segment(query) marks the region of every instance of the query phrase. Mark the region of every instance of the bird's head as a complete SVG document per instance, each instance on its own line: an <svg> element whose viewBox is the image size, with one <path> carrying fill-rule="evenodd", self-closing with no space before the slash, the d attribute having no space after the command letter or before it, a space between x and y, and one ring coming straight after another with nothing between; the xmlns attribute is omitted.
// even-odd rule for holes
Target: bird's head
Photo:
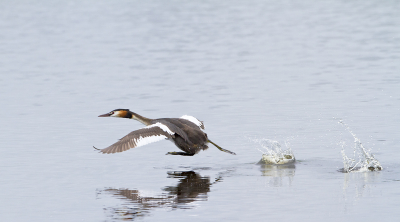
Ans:
<svg viewBox="0 0 400 222"><path fill-rule="evenodd" d="M131 113L129 109L116 109L108 113L101 115L97 116L100 117L111 117L128 118L132 118L132 111Z"/></svg>

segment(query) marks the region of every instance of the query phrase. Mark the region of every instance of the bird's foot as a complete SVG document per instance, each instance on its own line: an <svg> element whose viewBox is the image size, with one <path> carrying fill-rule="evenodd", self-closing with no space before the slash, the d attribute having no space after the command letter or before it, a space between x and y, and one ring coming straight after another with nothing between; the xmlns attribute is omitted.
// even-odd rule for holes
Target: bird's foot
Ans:
<svg viewBox="0 0 400 222"><path fill-rule="evenodd" d="M189 156L193 156L194 154L183 152L169 152L165 154L168 155L176 155Z"/></svg>

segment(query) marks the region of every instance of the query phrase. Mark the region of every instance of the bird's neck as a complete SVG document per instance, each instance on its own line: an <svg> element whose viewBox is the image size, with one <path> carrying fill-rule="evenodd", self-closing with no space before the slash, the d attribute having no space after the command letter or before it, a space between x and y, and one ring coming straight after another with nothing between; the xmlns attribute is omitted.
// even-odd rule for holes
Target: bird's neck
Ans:
<svg viewBox="0 0 400 222"><path fill-rule="evenodd" d="M131 116L132 115L131 119L134 119L142 123L147 126L147 125L151 125L150 124L152 120L152 119L147 118L140 115L136 113L130 111Z"/></svg>

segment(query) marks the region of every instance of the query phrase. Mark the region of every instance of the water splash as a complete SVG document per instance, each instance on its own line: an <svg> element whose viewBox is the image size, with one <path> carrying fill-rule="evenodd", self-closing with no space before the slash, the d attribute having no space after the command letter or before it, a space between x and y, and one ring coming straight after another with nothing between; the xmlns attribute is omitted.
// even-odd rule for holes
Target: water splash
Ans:
<svg viewBox="0 0 400 222"><path fill-rule="evenodd" d="M342 148L341 152L343 159L344 169L343 167L343 172L347 173L354 172L378 171L383 170L383 168L377 159L373 155L370 150L366 149L361 142L351 130L347 124L346 124L341 120L338 122L353 136L354 140L354 147L353 158L348 157L345 153L345 148L346 144L343 140L339 144Z"/></svg>
<svg viewBox="0 0 400 222"><path fill-rule="evenodd" d="M263 153L262 157L258 164L287 164L295 162L295 158L293 153L290 147L290 143L287 141L285 141L285 145L287 149L283 150L279 142L277 141L272 140L268 139L263 139L247 138L253 142L258 143L261 147L262 149L259 147L256 148L262 153Z"/></svg>

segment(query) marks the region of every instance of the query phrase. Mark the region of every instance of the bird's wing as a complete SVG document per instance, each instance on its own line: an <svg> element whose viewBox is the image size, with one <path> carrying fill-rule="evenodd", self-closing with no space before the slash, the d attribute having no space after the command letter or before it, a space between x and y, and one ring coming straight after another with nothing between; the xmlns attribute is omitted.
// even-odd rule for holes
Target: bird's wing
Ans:
<svg viewBox="0 0 400 222"><path fill-rule="evenodd" d="M192 116L184 115L185 116L181 116L180 119L184 119L189 121L193 123L202 129L205 129L205 127L203 123L203 121L201 121L196 118Z"/></svg>
<svg viewBox="0 0 400 222"><path fill-rule="evenodd" d="M191 143L186 132L185 131L185 127L184 127L180 124L175 121L177 119L173 118L168 118L170 119L158 119L156 120L157 122L162 124L166 126L172 131L176 134L183 138L186 142ZM177 124L179 125L176 125Z"/></svg>
<svg viewBox="0 0 400 222"><path fill-rule="evenodd" d="M103 149L97 149L101 152L107 154L122 152L132 148L134 148L165 139L173 138L175 133L172 131L165 125L161 123L157 123L150 125L138 130L133 131L122 138L119 141L108 147Z"/></svg>

